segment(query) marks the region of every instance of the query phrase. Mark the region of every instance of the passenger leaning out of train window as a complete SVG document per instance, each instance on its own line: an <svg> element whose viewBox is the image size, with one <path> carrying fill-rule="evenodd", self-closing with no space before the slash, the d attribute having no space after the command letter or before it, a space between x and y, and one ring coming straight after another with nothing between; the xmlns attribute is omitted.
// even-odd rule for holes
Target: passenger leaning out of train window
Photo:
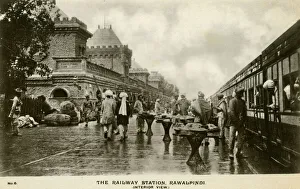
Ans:
<svg viewBox="0 0 300 189"><path fill-rule="evenodd" d="M278 92L276 84L274 80L268 80L263 84L263 88L267 90L271 97L271 104L270 104L266 106L272 109L275 109L278 105L276 97L277 96L277 92Z"/></svg>
<svg viewBox="0 0 300 189"><path fill-rule="evenodd" d="M290 102L290 106L292 111L300 111L300 80L298 76L295 81L294 85L292 85L293 89L291 89L291 85L288 84L284 89L286 96L287 100Z"/></svg>

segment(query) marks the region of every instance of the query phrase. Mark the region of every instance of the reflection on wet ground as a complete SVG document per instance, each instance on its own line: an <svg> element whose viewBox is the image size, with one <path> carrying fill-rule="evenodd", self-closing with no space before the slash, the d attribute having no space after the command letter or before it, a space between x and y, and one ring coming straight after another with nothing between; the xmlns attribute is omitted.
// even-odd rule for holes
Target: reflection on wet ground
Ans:
<svg viewBox="0 0 300 189"><path fill-rule="evenodd" d="M214 139L209 139L209 146L201 145L200 150L200 154L205 163L205 167L201 166L188 166L186 162L189 156L191 148L186 138L178 136L172 135L173 131L171 129L170 134L172 141L168 142L162 142L164 132L163 127L158 123L154 122L152 126L153 136L149 137L144 134L136 134L135 119L130 119L129 136L125 142L120 142L117 135L113 141L106 141L103 137L103 128L94 122L90 123L89 127L85 128L83 124L72 127L49 127L41 126L37 128L27 129L21 129L23 136L19 137L12 137L6 132L2 131L0 155L0 176L22 176L67 175L105 175L152 174L167 174L165 173L186 175L195 174L248 174L252 173L244 161L229 161L227 147L223 141L219 141L217 146Z"/></svg>

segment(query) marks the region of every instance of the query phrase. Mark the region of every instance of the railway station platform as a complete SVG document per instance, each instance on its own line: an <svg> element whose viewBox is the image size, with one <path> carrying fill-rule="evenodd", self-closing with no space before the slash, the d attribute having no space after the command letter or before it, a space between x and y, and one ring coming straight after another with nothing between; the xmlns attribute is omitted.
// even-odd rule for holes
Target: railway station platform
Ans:
<svg viewBox="0 0 300 189"><path fill-rule="evenodd" d="M214 138L210 138L208 147L204 143L200 148L200 155L204 161L205 165L205 169L200 169L186 164L191 149L187 139L182 137L173 135L173 129L170 130L171 142L163 142L164 131L162 125L154 122L152 126L153 136L149 137L144 134L136 134L135 119L134 117L130 119L128 138L125 142L119 142L118 135L111 141L106 141L103 136L103 127L99 126L96 122L90 122L88 128L82 124L70 127L48 127L44 125L34 128L25 128L21 129L22 136L11 136L7 130L0 129L1 136L0 143L0 176L73 176L96 175L124 175L147 174L208 175L252 174L279 174L292 173L287 170L283 169L251 146L245 145L245 153L248 158L230 160L228 156L228 147L226 143L221 141L216 146Z"/></svg>

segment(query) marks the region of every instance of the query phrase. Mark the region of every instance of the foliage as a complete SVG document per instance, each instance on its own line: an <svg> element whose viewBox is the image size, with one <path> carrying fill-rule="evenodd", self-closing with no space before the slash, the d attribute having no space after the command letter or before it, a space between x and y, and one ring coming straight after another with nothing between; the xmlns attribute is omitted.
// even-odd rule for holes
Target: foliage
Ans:
<svg viewBox="0 0 300 189"><path fill-rule="evenodd" d="M10 88L24 86L26 78L32 75L35 71L42 76L49 76L51 73L51 69L46 65L40 62L43 59L47 57L48 53L50 39L54 31L54 23L51 18L49 13L54 6L53 1L49 0L6 0L6 2L1 4L0 13L0 32L1 36L0 41L0 48L2 56L1 65L3 63L4 73Z"/></svg>

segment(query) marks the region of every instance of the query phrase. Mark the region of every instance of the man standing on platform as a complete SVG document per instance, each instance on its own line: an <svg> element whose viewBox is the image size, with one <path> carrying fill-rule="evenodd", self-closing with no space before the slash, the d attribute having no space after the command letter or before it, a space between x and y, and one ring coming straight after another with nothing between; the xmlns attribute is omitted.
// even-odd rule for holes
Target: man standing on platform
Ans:
<svg viewBox="0 0 300 189"><path fill-rule="evenodd" d="M144 131L144 120L142 116L143 110L144 112L143 108L142 99L142 95L139 95L137 100L136 101L134 105L134 111L137 112L136 124L137 126L137 133L143 133Z"/></svg>
<svg viewBox="0 0 300 189"><path fill-rule="evenodd" d="M185 94L183 94L182 93L181 98L178 103L180 108L180 115L188 115L188 110L190 105L191 105L190 101L187 100Z"/></svg>
<svg viewBox="0 0 300 189"><path fill-rule="evenodd" d="M115 121L116 102L115 101L113 98L113 93L111 90L107 90L105 93L106 98L105 99L102 104L101 109L103 117L102 118L102 123L104 126L104 138L106 138L110 141L112 137L113 125Z"/></svg>
<svg viewBox="0 0 300 189"><path fill-rule="evenodd" d="M163 114L164 113L162 105L160 103L160 99L157 99L155 105L155 114L158 115Z"/></svg>
<svg viewBox="0 0 300 189"><path fill-rule="evenodd" d="M102 92L98 89L96 93L97 100L95 105L95 109L96 113L97 123L100 123L101 113L102 97Z"/></svg>
<svg viewBox="0 0 300 189"><path fill-rule="evenodd" d="M172 110L170 111L172 111L172 115L176 115L180 113L180 108L178 103L178 99L179 95L175 94L177 95L174 95L174 99L172 100L171 105Z"/></svg>
<svg viewBox="0 0 300 189"><path fill-rule="evenodd" d="M219 101L217 106L216 108L218 112L217 116L218 118L218 126L220 130L219 138L222 139L224 139L224 129L227 118L227 104L224 98L224 95L222 94L218 94L217 97L218 97L218 101Z"/></svg>
<svg viewBox="0 0 300 189"><path fill-rule="evenodd" d="M229 105L229 111L228 109L229 119L230 132L229 145L229 156L232 160L234 157L234 150L236 135L236 131L237 133L237 142L236 146L237 150L236 157L243 157L242 153L243 141L246 118L247 114L247 110L245 102L242 98L244 90L243 88L237 88L235 91L235 96L234 98L230 100Z"/></svg>
<svg viewBox="0 0 300 189"><path fill-rule="evenodd" d="M83 103L83 109L82 107L83 112L83 116L85 121L85 127L89 126L88 125L89 120L90 122L90 117L91 113L93 110L93 103L90 99L90 96L87 94L85 95L86 99Z"/></svg>
<svg viewBox="0 0 300 189"><path fill-rule="evenodd" d="M198 99L194 101L193 102L191 106L192 110L192 111L195 116L194 122L199 123L203 124L201 125L206 125L209 123L212 113L212 108L210 102L209 102L204 98L205 96L203 92L199 91L198 94ZM209 144L208 138L207 138L203 141L205 141L205 145L208 146Z"/></svg>

